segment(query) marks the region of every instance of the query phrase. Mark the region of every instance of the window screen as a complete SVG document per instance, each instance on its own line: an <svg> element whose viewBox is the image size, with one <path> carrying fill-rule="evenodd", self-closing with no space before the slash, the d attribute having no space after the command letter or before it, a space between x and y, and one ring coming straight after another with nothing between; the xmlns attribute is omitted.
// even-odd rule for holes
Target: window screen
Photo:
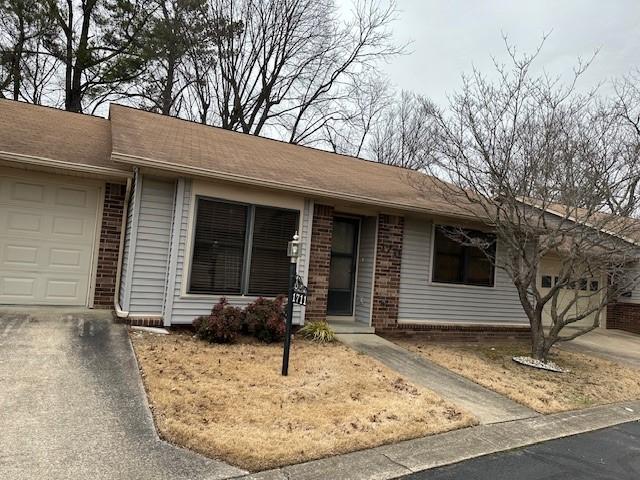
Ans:
<svg viewBox="0 0 640 480"><path fill-rule="evenodd" d="M190 293L206 293L237 294L241 293L242 274L243 268L248 207L244 205L214 200L199 198L197 204L196 221L190 284Z"/></svg>
<svg viewBox="0 0 640 480"><path fill-rule="evenodd" d="M469 230L464 231L465 235L460 236L459 241L456 237L456 230L439 227L435 228L433 269L432 278L433 282L450 283L484 286L494 286L494 267L491 259L495 254L495 235ZM484 251L476 245L465 245L469 238L476 238L488 244L488 251Z"/></svg>
<svg viewBox="0 0 640 480"><path fill-rule="evenodd" d="M273 296L281 294L287 294L288 286L288 274L290 260L287 255L287 245L297 230L298 218L298 212L267 207L255 206L253 229L253 242L252 246L248 293L252 295L268 295Z"/></svg>

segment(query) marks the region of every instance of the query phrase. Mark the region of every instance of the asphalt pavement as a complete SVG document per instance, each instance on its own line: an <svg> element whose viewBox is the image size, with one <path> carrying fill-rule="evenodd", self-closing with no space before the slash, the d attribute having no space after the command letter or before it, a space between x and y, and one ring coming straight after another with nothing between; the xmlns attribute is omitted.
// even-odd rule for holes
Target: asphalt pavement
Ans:
<svg viewBox="0 0 640 480"><path fill-rule="evenodd" d="M515 450L489 455L448 466L420 472L402 477L407 480L436 480L453 479L476 480L609 480L640 480L640 422L631 422L609 428L546 442Z"/></svg>

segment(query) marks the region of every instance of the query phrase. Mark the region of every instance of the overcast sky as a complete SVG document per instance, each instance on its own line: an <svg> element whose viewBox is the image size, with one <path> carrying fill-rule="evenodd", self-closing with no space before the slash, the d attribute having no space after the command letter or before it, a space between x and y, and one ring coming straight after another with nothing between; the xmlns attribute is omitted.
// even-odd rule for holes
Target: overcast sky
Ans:
<svg viewBox="0 0 640 480"><path fill-rule="evenodd" d="M446 102L446 95L459 87L461 72L470 71L473 65L488 73L492 67L491 55L506 61L501 31L521 50L529 52L536 48L544 33L552 32L536 65L552 73L568 75L578 56L588 58L598 49L598 55L583 81L584 88L640 67L640 0L398 0L398 19L393 26L394 34L398 42L412 41L409 54L396 59L384 67L392 82L400 89L408 89L427 96L439 103Z"/></svg>

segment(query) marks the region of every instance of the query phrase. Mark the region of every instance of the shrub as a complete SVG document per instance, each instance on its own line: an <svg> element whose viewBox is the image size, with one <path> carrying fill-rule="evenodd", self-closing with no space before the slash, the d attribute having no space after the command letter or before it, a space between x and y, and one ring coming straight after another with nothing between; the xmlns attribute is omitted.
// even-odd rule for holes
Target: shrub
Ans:
<svg viewBox="0 0 640 480"><path fill-rule="evenodd" d="M333 342L335 339L335 333L327 323L326 321L316 321L314 322L306 323L298 332L306 339L319 343L324 343Z"/></svg>
<svg viewBox="0 0 640 480"><path fill-rule="evenodd" d="M227 299L223 297L213 308L210 315L198 317L193 321L193 325L196 330L196 336L211 343L230 343L234 342L242 327L244 314L240 308L235 307L228 305Z"/></svg>
<svg viewBox="0 0 640 480"><path fill-rule="evenodd" d="M284 301L284 296L279 296L274 300L266 299L261 297L246 307L245 312L245 319L248 332L263 342L270 343L283 339L285 332L285 314L283 305Z"/></svg>

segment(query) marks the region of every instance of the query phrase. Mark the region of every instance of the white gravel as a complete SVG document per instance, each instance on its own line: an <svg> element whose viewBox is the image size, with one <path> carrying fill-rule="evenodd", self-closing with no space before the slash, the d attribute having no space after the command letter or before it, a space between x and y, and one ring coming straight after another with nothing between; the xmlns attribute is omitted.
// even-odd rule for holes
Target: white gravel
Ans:
<svg viewBox="0 0 640 480"><path fill-rule="evenodd" d="M560 367L555 363L550 361L546 362L541 361L527 356L517 356L512 358L512 360L520 364L531 367L560 373L566 373L569 371Z"/></svg>

